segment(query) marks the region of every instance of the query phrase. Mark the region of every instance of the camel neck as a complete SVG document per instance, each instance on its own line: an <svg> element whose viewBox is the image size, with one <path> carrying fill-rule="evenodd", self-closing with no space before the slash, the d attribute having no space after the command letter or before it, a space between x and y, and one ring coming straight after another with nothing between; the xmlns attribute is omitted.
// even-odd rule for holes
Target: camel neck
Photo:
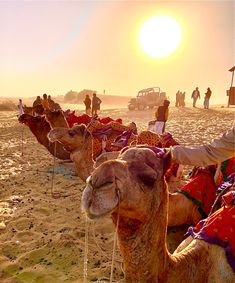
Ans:
<svg viewBox="0 0 235 283"><path fill-rule="evenodd" d="M124 260L125 282L128 283L144 283L164 282L162 278L164 278L167 271L169 256L166 246L167 220L168 192L162 181L161 184L158 184L157 192L153 194L152 205L152 211L150 212L148 220L143 223L138 224L135 222L136 229L134 229L134 232L127 235L126 231L131 227L133 232L133 223L129 220L124 220L120 218L122 225L118 231L120 249ZM161 203L158 205L157 199L160 197L162 199Z"/></svg>
<svg viewBox="0 0 235 283"><path fill-rule="evenodd" d="M29 127L31 131L37 139L39 143L45 146L49 146L49 141L47 137L48 132L49 134L50 128L49 123L45 122L44 124L42 123L41 127L35 127L32 123L32 126L30 123Z"/></svg>
<svg viewBox="0 0 235 283"><path fill-rule="evenodd" d="M84 182L91 173L93 169L92 150L92 140L90 136L88 137L87 137L82 146L83 147L78 148L72 152L71 151L70 157L72 161L74 161L76 168L77 174Z"/></svg>

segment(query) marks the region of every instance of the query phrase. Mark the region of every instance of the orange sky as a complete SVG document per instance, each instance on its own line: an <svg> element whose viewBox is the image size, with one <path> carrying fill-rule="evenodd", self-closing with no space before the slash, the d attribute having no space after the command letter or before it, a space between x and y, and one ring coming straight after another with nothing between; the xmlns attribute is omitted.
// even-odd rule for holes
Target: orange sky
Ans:
<svg viewBox="0 0 235 283"><path fill-rule="evenodd" d="M178 89L186 92L186 100L190 101L191 92L197 85L203 95L209 85L212 91L211 103L227 103L226 90L230 87L231 73L227 70L234 65L234 1L113 1L109 1L34 1L0 2L0 34L1 38L0 51L0 96L19 97L40 95L46 92L51 95L63 95L70 90L80 91L85 88L97 90L101 94L105 88L107 94L135 96L139 89L152 86L160 86L173 100ZM138 32L144 21L153 16L162 14L174 17L182 27L183 33L183 41L175 53L165 58L154 59L143 53L138 44Z"/></svg>

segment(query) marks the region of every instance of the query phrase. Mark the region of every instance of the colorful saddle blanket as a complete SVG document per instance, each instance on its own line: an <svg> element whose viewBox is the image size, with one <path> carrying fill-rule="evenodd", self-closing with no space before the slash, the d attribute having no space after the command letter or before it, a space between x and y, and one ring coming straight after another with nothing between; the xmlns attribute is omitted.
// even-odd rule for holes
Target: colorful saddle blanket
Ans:
<svg viewBox="0 0 235 283"><path fill-rule="evenodd" d="M76 123L77 124L84 124L86 125L90 123L93 118L93 117L90 116L86 114L83 114L79 116L77 116L73 113L69 113L71 114L66 115L66 119L70 128ZM96 119L100 122L104 124L107 124L113 121L117 122L118 123L122 124L122 119L119 118L115 120L109 117L96 117Z"/></svg>
<svg viewBox="0 0 235 283"><path fill-rule="evenodd" d="M235 272L235 191L231 191L224 196L226 206L224 206L218 210L206 219L202 220L194 227L189 227L187 234L192 236L194 238L203 240L209 243L219 245L225 249L226 256L229 263Z"/></svg>
<svg viewBox="0 0 235 283"><path fill-rule="evenodd" d="M207 217L214 202L216 198L216 192L217 188L215 183L214 180L214 176L209 170L205 169L201 169L199 170L198 171L197 176L194 178L188 183L178 190L178 192L183 194L188 198L194 202L198 207L199 212L203 218Z"/></svg>
<svg viewBox="0 0 235 283"><path fill-rule="evenodd" d="M96 119L92 119L90 123L87 126L87 132L91 133L92 139L92 157L95 162L96 158L102 153L105 152L116 151L120 149L118 148L113 146L113 142L117 136L126 131L136 132L137 131L135 123L130 123L130 125L126 126L117 122L113 121L109 122L108 124L104 124L99 121Z"/></svg>
<svg viewBox="0 0 235 283"><path fill-rule="evenodd" d="M178 192L183 194L197 205L199 213L201 214L203 218L207 217L216 198L217 194L218 185L215 184L214 179L214 172L208 168L198 168L196 176L188 183L181 188ZM227 180L228 176L235 172L235 159L234 157L222 163L222 166L224 171L223 178ZM223 165L226 164L226 167Z"/></svg>

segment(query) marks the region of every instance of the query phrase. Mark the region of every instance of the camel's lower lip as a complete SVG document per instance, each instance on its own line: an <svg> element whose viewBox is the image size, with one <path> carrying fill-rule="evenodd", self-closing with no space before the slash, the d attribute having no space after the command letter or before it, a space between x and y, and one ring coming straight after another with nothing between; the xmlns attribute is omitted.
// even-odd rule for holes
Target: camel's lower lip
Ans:
<svg viewBox="0 0 235 283"><path fill-rule="evenodd" d="M58 140L51 138L49 138L49 141L54 143L55 142Z"/></svg>
<svg viewBox="0 0 235 283"><path fill-rule="evenodd" d="M99 215L95 214L89 213L86 214L88 218L92 220L96 220L104 218L110 215L111 215L111 211L109 211L109 212L101 214L97 214Z"/></svg>

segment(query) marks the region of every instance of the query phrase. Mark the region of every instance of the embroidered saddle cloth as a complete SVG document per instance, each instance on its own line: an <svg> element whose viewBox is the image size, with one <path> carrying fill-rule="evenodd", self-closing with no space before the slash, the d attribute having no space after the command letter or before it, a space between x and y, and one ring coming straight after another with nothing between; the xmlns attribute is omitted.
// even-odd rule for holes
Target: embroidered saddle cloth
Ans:
<svg viewBox="0 0 235 283"><path fill-rule="evenodd" d="M185 185L178 191L194 202L198 206L198 210L200 214L201 214L203 218L207 217L214 202L217 196L216 192L218 188L214 181L214 172L206 168L199 168L196 175L190 182ZM231 173L232 175L235 171L235 159L234 157L222 163L221 170L223 173L223 179L226 180Z"/></svg>
<svg viewBox="0 0 235 283"><path fill-rule="evenodd" d="M202 220L194 227L189 227L187 234L192 236L194 238L203 240L209 243L219 245L225 249L226 256L229 263L235 272L235 191L230 191L223 197L225 206L222 207L206 219Z"/></svg>

